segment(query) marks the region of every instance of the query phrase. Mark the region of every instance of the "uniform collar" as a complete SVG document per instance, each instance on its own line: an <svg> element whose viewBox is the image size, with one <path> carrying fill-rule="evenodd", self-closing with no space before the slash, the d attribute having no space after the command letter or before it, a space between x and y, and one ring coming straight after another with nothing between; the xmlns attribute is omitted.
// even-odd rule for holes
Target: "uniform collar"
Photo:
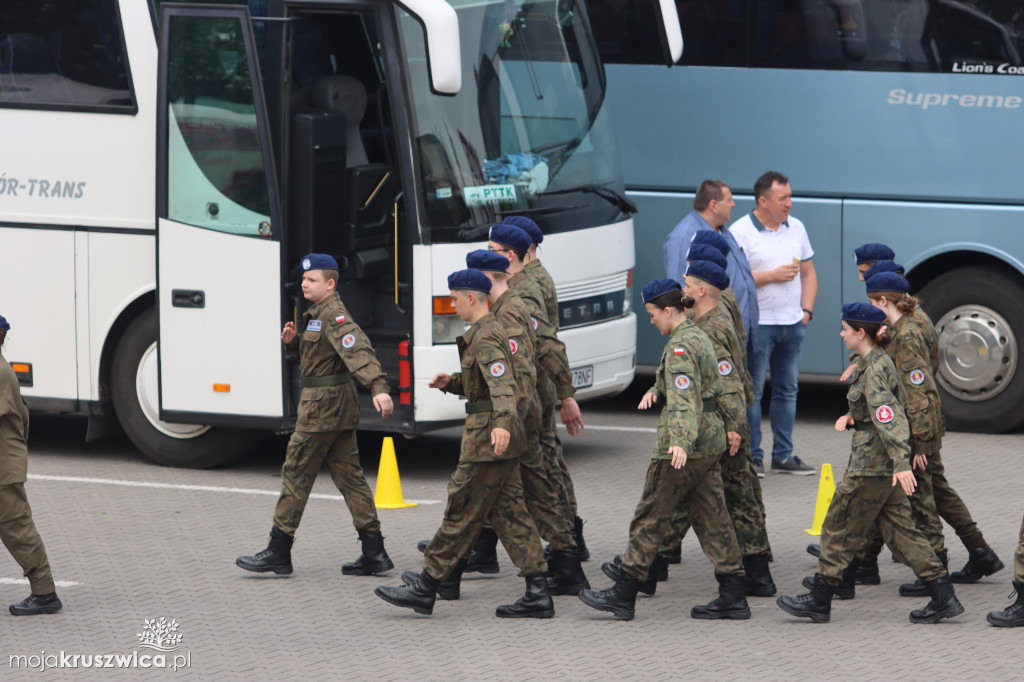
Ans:
<svg viewBox="0 0 1024 682"><path fill-rule="evenodd" d="M334 299L339 298L339 294L335 291L320 302L313 305L305 311L304 316L307 316L312 319L316 317L323 312L326 307L334 301Z"/></svg>
<svg viewBox="0 0 1024 682"><path fill-rule="evenodd" d="M752 222L756 229L760 232L767 230L768 228L758 219L753 210L749 214ZM782 226L789 227L788 219L780 224L780 230Z"/></svg>

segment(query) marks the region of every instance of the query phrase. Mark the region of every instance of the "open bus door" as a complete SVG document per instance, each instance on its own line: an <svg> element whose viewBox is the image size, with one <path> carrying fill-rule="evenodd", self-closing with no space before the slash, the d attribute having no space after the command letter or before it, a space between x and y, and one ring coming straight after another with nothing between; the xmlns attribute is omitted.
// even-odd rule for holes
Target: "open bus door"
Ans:
<svg viewBox="0 0 1024 682"><path fill-rule="evenodd" d="M280 205L254 35L247 7L162 6L160 10L157 151L157 284L159 337L159 415L163 422L280 429L287 417L284 372L284 349L280 339L282 312L282 274Z"/></svg>

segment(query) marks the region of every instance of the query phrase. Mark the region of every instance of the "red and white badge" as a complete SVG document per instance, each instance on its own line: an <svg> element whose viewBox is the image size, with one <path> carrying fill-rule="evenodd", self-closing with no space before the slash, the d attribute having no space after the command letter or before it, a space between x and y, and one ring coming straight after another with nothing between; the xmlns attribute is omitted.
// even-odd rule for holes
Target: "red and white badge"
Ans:
<svg viewBox="0 0 1024 682"><path fill-rule="evenodd" d="M888 423L892 421L894 417L894 411L889 405L882 405L877 408L875 416L877 421L880 423Z"/></svg>
<svg viewBox="0 0 1024 682"><path fill-rule="evenodd" d="M505 365L501 362L495 362L490 368L490 372L493 377L500 377L504 375L505 371Z"/></svg>
<svg viewBox="0 0 1024 682"><path fill-rule="evenodd" d="M347 318L343 315L340 315L335 318L336 325L345 322Z"/></svg>
<svg viewBox="0 0 1024 682"><path fill-rule="evenodd" d="M509 338L509 340L511 352L514 356L517 353L518 349L518 342L514 339Z"/></svg>
<svg viewBox="0 0 1024 682"><path fill-rule="evenodd" d="M352 348L355 344L356 340L354 335L350 333L351 334L347 334L343 337L341 342L343 347L347 349Z"/></svg>
<svg viewBox="0 0 1024 682"><path fill-rule="evenodd" d="M678 356L680 356L685 355L686 351L685 348L674 348L673 351L673 355Z"/></svg>
<svg viewBox="0 0 1024 682"><path fill-rule="evenodd" d="M675 382L676 389L684 390L688 389L690 385L691 381L689 377L685 375L680 375L676 377Z"/></svg>
<svg viewBox="0 0 1024 682"><path fill-rule="evenodd" d="M728 360L724 360L718 363L718 371L721 376L727 376L731 374L733 370L732 364Z"/></svg>
<svg viewBox="0 0 1024 682"><path fill-rule="evenodd" d="M915 385L921 385L925 379L925 375L923 371L919 369L914 369L909 374L909 380L911 384Z"/></svg>
<svg viewBox="0 0 1024 682"><path fill-rule="evenodd" d="M536 331L538 327L538 322L536 318L532 317L531 316L531 321L533 329Z"/></svg>

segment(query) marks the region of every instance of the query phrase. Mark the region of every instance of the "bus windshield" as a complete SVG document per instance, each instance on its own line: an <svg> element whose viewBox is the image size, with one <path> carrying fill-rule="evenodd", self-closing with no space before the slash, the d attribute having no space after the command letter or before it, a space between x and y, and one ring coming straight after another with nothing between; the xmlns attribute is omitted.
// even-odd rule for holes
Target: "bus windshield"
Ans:
<svg viewBox="0 0 1024 682"><path fill-rule="evenodd" d="M605 76L593 42L583 2L568 0L449 0L458 12L462 45L462 92L451 98L430 91L423 30L412 16L398 9L412 100L412 121L419 176L428 225L434 241L458 240L462 228L499 222L510 213L542 218L547 231L556 232L615 222L626 209L615 144L604 105Z"/></svg>

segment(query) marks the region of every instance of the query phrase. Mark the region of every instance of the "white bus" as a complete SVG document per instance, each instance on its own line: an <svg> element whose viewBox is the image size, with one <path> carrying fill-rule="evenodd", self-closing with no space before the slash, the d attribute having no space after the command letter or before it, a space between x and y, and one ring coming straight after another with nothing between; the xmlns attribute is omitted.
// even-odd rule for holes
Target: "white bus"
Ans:
<svg viewBox="0 0 1024 682"><path fill-rule="evenodd" d="M547 232L540 256L556 278L562 331L581 398L613 394L628 386L634 374L636 326L632 305L633 229L605 104L605 78L584 5L576 0L260 0L180 4L150 0L67 0L0 3L0 310L13 324L5 348L32 409L88 414L90 438L103 434L115 417L138 449L160 464L199 467L219 465L245 452L257 432L293 428L300 380L298 364L278 340L282 323L302 313L294 266L308 251L329 252L344 265L338 292L372 341L396 394L396 414L383 423L365 402L363 427L411 434L457 422L464 414L459 399L426 389L432 374L457 366L454 338L464 330L448 305L446 275L463 267L465 253L484 244L487 226L513 214L533 216ZM666 3L666 62L677 60L682 43L674 7Z"/></svg>

